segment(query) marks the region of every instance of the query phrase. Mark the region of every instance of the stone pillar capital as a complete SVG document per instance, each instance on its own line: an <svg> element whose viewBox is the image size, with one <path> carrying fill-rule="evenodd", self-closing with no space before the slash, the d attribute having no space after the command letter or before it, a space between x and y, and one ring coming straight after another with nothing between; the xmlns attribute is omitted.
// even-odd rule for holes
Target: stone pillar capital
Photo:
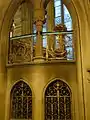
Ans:
<svg viewBox="0 0 90 120"><path fill-rule="evenodd" d="M43 49L42 45L43 43L42 42L43 38L41 33L42 33L43 24L45 23L45 12L44 8L39 8L41 9L35 9L34 12L34 23L36 26L37 33L36 40L36 44L35 55L34 60L39 60L40 61L44 60L43 53Z"/></svg>
<svg viewBox="0 0 90 120"><path fill-rule="evenodd" d="M34 24L42 24L40 23L44 24L45 22L45 9L41 8L37 9L34 9Z"/></svg>
<svg viewBox="0 0 90 120"><path fill-rule="evenodd" d="M38 19L35 23L36 24L36 28L37 32L41 32L42 30L43 25L43 21Z"/></svg>

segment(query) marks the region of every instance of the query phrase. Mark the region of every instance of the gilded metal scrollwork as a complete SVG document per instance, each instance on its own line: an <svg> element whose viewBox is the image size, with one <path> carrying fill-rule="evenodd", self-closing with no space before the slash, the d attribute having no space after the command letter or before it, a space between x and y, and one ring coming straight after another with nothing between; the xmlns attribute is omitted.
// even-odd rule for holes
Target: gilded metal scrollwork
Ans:
<svg viewBox="0 0 90 120"><path fill-rule="evenodd" d="M18 82L13 88L11 94L12 99L11 102L11 118L14 119L27 119L31 120L32 118L32 94L31 90L27 84L22 81Z"/></svg>
<svg viewBox="0 0 90 120"><path fill-rule="evenodd" d="M46 90L45 95L45 120L55 120L53 119L58 120L71 120L71 91L69 87L68 88L67 84L59 80L57 80L55 81L50 84L49 85Z"/></svg>
<svg viewBox="0 0 90 120"><path fill-rule="evenodd" d="M9 58L8 63L17 63L26 62L30 62L32 58L31 59L32 53L31 49L32 47L31 40L29 39L24 39L26 40L22 39L23 40L11 40L10 43L10 47L9 56L8 60Z"/></svg>

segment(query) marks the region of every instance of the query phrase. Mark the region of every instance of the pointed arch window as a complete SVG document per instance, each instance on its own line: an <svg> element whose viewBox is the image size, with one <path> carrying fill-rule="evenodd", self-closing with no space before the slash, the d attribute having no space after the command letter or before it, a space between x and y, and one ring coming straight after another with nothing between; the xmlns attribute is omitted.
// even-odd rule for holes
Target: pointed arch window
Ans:
<svg viewBox="0 0 90 120"><path fill-rule="evenodd" d="M33 52L32 37L31 35L32 31L32 22L33 6L29 3L31 2L27 0L23 0L25 1L22 1L20 5L19 4L18 8L13 16L12 21L12 23L10 23L9 39L8 46L8 64L19 63L28 62L32 61ZM29 35L30 35L30 37L26 37Z"/></svg>
<svg viewBox="0 0 90 120"><path fill-rule="evenodd" d="M72 18L66 6L63 2L63 0L54 0L54 9L55 13L54 16L54 20L55 26L59 24L64 24L66 26L67 30L68 31L72 31ZM74 58L74 49L73 42L73 38L72 34L69 34L65 35L64 44L65 42L65 48L67 52L67 59L69 60L73 60ZM56 48L58 46L58 42L56 37Z"/></svg>
<svg viewBox="0 0 90 120"><path fill-rule="evenodd" d="M30 88L25 82L21 81L19 81L19 82L15 84L11 91L11 119L17 120L18 119L26 119L31 120L32 118L32 92Z"/></svg>
<svg viewBox="0 0 90 120"><path fill-rule="evenodd" d="M58 80L56 80L54 81L48 85L48 86L45 92L45 120L71 120L71 91L68 85L62 81Z"/></svg>

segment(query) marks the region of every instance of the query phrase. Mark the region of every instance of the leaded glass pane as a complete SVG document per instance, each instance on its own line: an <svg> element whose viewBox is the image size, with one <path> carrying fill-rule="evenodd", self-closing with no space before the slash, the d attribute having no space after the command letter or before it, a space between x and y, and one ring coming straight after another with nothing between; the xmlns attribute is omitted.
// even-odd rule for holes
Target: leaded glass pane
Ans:
<svg viewBox="0 0 90 120"><path fill-rule="evenodd" d="M63 3L63 2L60 1L62 0L54 0L54 4L55 16L55 26L57 26L59 24L64 24L66 26L67 30L68 31L72 30L72 19L70 14L67 8ZM74 55L73 44L72 37L73 39L72 34L67 34L66 36L65 34L64 40L65 44L65 48L67 52L67 57L68 61L69 59L72 60L74 59ZM55 48L58 48L58 44L59 45L56 37ZM62 6L62 10L61 8Z"/></svg>
<svg viewBox="0 0 90 120"><path fill-rule="evenodd" d="M67 29L68 30L72 30L72 21L71 16L68 10L65 5L63 5L64 11L64 24L66 25Z"/></svg>
<svg viewBox="0 0 90 120"><path fill-rule="evenodd" d="M57 6L56 8L55 6L55 17L61 16L61 6Z"/></svg>
<svg viewBox="0 0 90 120"><path fill-rule="evenodd" d="M54 81L50 84L49 85L46 90L45 95L45 120L71 120L71 91L69 87L68 88L67 84L59 80L56 80Z"/></svg>
<svg viewBox="0 0 90 120"><path fill-rule="evenodd" d="M61 0L54 0L54 5L55 7L61 5Z"/></svg>
<svg viewBox="0 0 90 120"><path fill-rule="evenodd" d="M43 47L45 47L46 49L47 43L47 36L43 36Z"/></svg>
<svg viewBox="0 0 90 120"><path fill-rule="evenodd" d="M74 55L73 56L74 52L73 54L73 48L71 47L66 47L67 53L67 59L72 60Z"/></svg>
<svg viewBox="0 0 90 120"><path fill-rule="evenodd" d="M60 17L56 17L55 20L55 25L62 23L61 22L61 17L59 16Z"/></svg>
<svg viewBox="0 0 90 120"><path fill-rule="evenodd" d="M46 27L47 26L43 27L43 32L46 32Z"/></svg>
<svg viewBox="0 0 90 120"><path fill-rule="evenodd" d="M66 22L65 24L67 28L67 30L72 30L72 25L71 20L70 22Z"/></svg>
<svg viewBox="0 0 90 120"><path fill-rule="evenodd" d="M36 28L34 24L33 29L33 33L36 33Z"/></svg>
<svg viewBox="0 0 90 120"><path fill-rule="evenodd" d="M33 24L33 33L36 33L36 25ZM34 36L33 39L33 45L37 44L36 43L36 36Z"/></svg>
<svg viewBox="0 0 90 120"><path fill-rule="evenodd" d="M72 43L73 45L72 40L72 34L67 34L65 37L65 46L68 47L72 47Z"/></svg>
<svg viewBox="0 0 90 120"><path fill-rule="evenodd" d="M45 47L46 49L47 43L47 36L43 36L43 47ZM43 32L46 32L47 31L46 24L46 22L43 26Z"/></svg>
<svg viewBox="0 0 90 120"><path fill-rule="evenodd" d="M11 118L14 119L30 119L31 120L32 118L32 93L30 88L27 84L22 81L21 81L17 83L13 88L11 92L11 98L12 96L11 103Z"/></svg>
<svg viewBox="0 0 90 120"><path fill-rule="evenodd" d="M36 45L36 36L34 36L33 39L33 44Z"/></svg>
<svg viewBox="0 0 90 120"><path fill-rule="evenodd" d="M44 25L43 23L43 27L46 27L47 25L47 19L45 23ZM47 18L47 16L45 17Z"/></svg>

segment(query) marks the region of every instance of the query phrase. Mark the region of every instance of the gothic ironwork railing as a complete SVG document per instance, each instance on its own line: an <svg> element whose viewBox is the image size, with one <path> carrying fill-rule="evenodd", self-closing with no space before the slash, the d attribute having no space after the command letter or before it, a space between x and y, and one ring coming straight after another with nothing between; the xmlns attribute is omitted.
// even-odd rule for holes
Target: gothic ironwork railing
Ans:
<svg viewBox="0 0 90 120"><path fill-rule="evenodd" d="M44 61L48 60L52 61L53 60L62 60L60 59L69 60L73 60L74 58L74 49L73 38L72 40L73 36L73 31L65 31L61 32L43 32L39 35L42 37L42 43L39 44L42 45L41 48L40 52L42 52L42 56L36 56L37 38L37 33L23 35L19 36L11 37L9 41L8 60L8 64L18 63L33 62L36 58L38 59L43 58Z"/></svg>

